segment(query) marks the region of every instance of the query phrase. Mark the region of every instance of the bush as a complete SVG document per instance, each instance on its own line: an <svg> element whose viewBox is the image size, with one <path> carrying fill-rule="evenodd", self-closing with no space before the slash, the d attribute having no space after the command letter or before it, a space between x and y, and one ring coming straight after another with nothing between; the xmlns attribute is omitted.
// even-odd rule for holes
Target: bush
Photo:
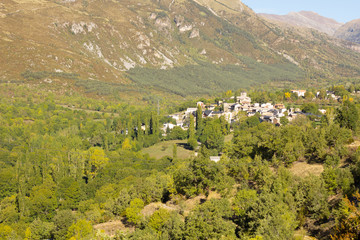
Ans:
<svg viewBox="0 0 360 240"><path fill-rule="evenodd" d="M187 138L188 137L188 133L187 131L182 129L181 127L177 126L176 126L170 131L171 132L167 134L167 139L170 140L183 140Z"/></svg>

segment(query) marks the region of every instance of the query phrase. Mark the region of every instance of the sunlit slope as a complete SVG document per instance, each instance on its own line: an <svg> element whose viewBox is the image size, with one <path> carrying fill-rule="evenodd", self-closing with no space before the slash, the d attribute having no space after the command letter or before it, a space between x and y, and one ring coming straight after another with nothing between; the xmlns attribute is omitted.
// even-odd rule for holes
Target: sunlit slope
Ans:
<svg viewBox="0 0 360 240"><path fill-rule="evenodd" d="M257 17L255 13L240 1L224 0L171 1L167 0L157 1L123 0L119 1L99 0L52 1L48 0L3 0L0 4L0 80L22 79L28 81L42 81L48 78L70 79L70 84L82 80L81 86L86 86L88 81L92 81L114 83L133 87L146 85L156 90L171 92L182 95L216 92L231 88L237 88L272 81L300 82L306 79L327 79L359 76L360 55L345 48L338 42L315 31L304 34L282 30L275 25ZM193 69L194 74L181 74L182 70ZM189 81L195 86L195 90L188 85ZM173 89L176 84L178 89Z"/></svg>

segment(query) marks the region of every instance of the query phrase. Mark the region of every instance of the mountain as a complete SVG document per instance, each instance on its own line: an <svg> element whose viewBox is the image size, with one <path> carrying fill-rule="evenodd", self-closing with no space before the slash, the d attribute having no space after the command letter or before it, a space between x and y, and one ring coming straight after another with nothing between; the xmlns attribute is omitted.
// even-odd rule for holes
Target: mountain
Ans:
<svg viewBox="0 0 360 240"><path fill-rule="evenodd" d="M299 12L291 12L286 15L277 15L273 14L259 13L258 15L268 20L285 27L293 26L303 28L309 28L314 29L327 34L336 38L345 40L350 42L348 43L342 43L349 48L360 52L360 46L355 44L360 44L360 19L354 20L345 24L340 23L330 18L324 17L314 12L308 11L301 11Z"/></svg>
<svg viewBox="0 0 360 240"><path fill-rule="evenodd" d="M291 12L286 15L277 15L273 14L259 13L259 15L265 18L270 20L279 22L294 26L301 27L312 28L322 32L326 33L331 36L335 33L336 30L342 26L342 23L337 22L333 19L324 17L314 12L310 11L301 11L299 12Z"/></svg>
<svg viewBox="0 0 360 240"><path fill-rule="evenodd" d="M345 24L339 28L337 30L334 35L335 37L360 44L360 19L356 19Z"/></svg>
<svg viewBox="0 0 360 240"><path fill-rule="evenodd" d="M47 84L57 89L70 87L77 91L100 94L110 94L123 97L136 95L140 98L154 93L159 94L169 93L182 96L211 94L225 90L264 84L287 86L312 83L325 84L321 79L336 79L357 77L360 73L360 55L345 48L343 44L315 31L299 33L295 30L284 29L259 17L239 0L96 0L3 0L0 4L0 81L18 80L31 84Z"/></svg>

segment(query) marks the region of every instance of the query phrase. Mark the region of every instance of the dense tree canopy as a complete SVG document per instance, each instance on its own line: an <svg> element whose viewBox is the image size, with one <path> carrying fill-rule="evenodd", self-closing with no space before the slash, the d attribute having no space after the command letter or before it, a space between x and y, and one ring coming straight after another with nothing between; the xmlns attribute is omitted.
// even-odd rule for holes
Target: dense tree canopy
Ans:
<svg viewBox="0 0 360 240"><path fill-rule="evenodd" d="M343 127L356 131L358 125L359 113L357 108L354 103L352 103L348 100L344 101L344 102L341 107L337 109L337 112L335 120L339 123L341 127Z"/></svg>
<svg viewBox="0 0 360 240"><path fill-rule="evenodd" d="M0 98L0 239L224 239L279 239L295 239L302 234L320 239L358 239L360 233L358 227L359 220L358 191L360 184L360 156L358 148L358 124L359 120L357 100L349 101L327 108L327 113L321 117L302 116L292 121L282 121L282 126L260 121L259 116L248 117L240 113L231 126L225 118L202 118L202 110L199 105L196 117L190 114L188 130L177 127L167 132L161 132L160 127L163 123L171 121L149 107L138 108L125 104L117 104L101 100L89 99L85 101L76 96L63 97L41 92L27 96L28 91L18 88L5 94L13 94L14 98ZM142 153L141 149L169 139L182 139L181 144L172 144L172 153L165 157L156 159ZM289 95L288 107L300 107L305 112L317 115L319 106L310 99L302 99ZM253 91L251 95L262 102L285 100L288 90L274 92ZM98 230L104 224L119 224L121 230L110 233ZM197 157L183 159L179 153L182 146L197 153ZM320 171L309 174L303 169L292 169L297 164L305 164L309 167L319 167ZM77 106L72 108L62 103L67 101ZM221 158L218 162L210 161L210 156ZM339 87L336 91L346 96L343 88ZM299 101L310 101L305 104L294 106ZM6 96L1 88L0 93Z"/></svg>

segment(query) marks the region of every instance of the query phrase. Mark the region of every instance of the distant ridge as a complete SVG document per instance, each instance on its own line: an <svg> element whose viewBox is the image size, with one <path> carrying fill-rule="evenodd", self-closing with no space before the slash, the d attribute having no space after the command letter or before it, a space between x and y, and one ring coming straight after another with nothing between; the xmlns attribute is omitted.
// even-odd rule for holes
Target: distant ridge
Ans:
<svg viewBox="0 0 360 240"><path fill-rule="evenodd" d="M291 12L286 15L277 15L273 14L259 13L258 15L263 17L269 20L280 22L289 25L300 27L312 28L317 30L321 32L327 33L328 35L333 36L337 29L341 27L343 24L336 21L336 20L322 16L317 13L310 11L302 11L298 12Z"/></svg>
<svg viewBox="0 0 360 240"><path fill-rule="evenodd" d="M335 37L360 44L360 19L356 19L345 24L338 29L337 30L334 35Z"/></svg>

